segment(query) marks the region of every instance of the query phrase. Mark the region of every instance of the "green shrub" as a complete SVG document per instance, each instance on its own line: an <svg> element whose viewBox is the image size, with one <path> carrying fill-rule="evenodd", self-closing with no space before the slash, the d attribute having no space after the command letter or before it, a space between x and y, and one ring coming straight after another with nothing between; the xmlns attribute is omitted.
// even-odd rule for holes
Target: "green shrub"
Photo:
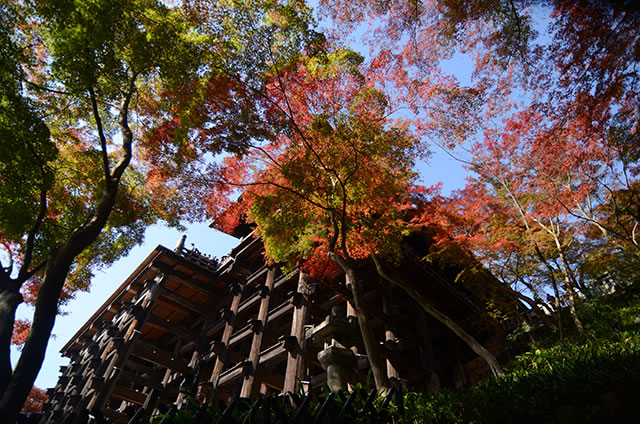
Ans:
<svg viewBox="0 0 640 424"><path fill-rule="evenodd" d="M406 396L406 411L399 422L412 423L530 423L549 422L575 423L592 422L635 422L636 417L632 417L635 399L640 393L640 302L636 293L627 292L603 299L593 300L581 304L579 310L587 331L583 337L572 333L562 342L548 336L537 345L546 347L531 350L519 356L505 367L507 374L504 378L489 380L472 387L455 390L444 390L431 395L410 394Z"/></svg>

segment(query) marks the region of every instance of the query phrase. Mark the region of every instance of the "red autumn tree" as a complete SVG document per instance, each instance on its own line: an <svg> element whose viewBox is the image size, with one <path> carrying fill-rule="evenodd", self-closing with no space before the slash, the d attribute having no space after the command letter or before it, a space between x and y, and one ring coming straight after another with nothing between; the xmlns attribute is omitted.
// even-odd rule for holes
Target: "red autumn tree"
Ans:
<svg viewBox="0 0 640 424"><path fill-rule="evenodd" d="M444 0L421 2L398 0L382 2L322 0L322 10L339 26L342 35L364 23L370 27L363 40L371 46L374 57L392 57L389 76L406 73L401 83L407 90L430 85L431 81L441 70L442 62L458 54L467 55L473 62L474 89L485 97L484 108L491 117L524 102L545 107L546 119L552 119L558 129L567 120L573 120L592 130L606 130L616 111L631 114L633 123L638 121L637 96L634 89L638 80L637 66L640 59L637 49L640 13L630 2L566 0L555 0L548 2L514 1L488 1L482 0L463 2ZM532 91L532 97L527 99L513 91L520 87Z"/></svg>
<svg viewBox="0 0 640 424"><path fill-rule="evenodd" d="M42 406L48 401L48 397L45 391L34 386L31 390L22 408L21 412L27 414L38 413L42 411Z"/></svg>
<svg viewBox="0 0 640 424"><path fill-rule="evenodd" d="M257 225L257 229L264 239L267 255L273 260L286 262L297 261L304 257L315 262L317 255L326 256L342 268L351 289L364 343L378 390L385 390L388 386L385 369L367 321L362 298L364 288L358 279L356 262L368 259L374 260L381 275L403 288L430 313L454 331L485 359L498 376L502 373L495 358L454 322L431 306L420 292L383 267L381 258L398 257L401 237L411 230L404 217L415 177L413 166L421 147L403 122L389 120L387 100L383 94L369 85L360 71L361 57L351 52L338 49L318 58L306 58L291 68L277 71L268 95L271 103L289 124L289 130L265 145L256 146L241 157L229 158L219 172L222 190L218 194L228 198L230 188L243 187L242 200L248 219ZM220 196L215 196L215 204L220 206Z"/></svg>
<svg viewBox="0 0 640 424"><path fill-rule="evenodd" d="M437 230L428 257L430 262L453 262L465 265L456 278L472 290L478 298L483 299L489 308L496 316L513 318L516 311L515 304L523 302L535 312L545 324L553 330L557 326L546 314L544 309L548 306L542 297L544 287L540 282L540 270L533 266L530 258L532 250L519 219L514 219L511 208L489 193L483 185L476 182L471 182L462 190L456 191L449 197L442 196L437 188L416 194L413 201L417 206L418 213L412 218L413 222ZM461 257L465 255L471 258L463 263ZM493 279L500 284L486 284Z"/></svg>

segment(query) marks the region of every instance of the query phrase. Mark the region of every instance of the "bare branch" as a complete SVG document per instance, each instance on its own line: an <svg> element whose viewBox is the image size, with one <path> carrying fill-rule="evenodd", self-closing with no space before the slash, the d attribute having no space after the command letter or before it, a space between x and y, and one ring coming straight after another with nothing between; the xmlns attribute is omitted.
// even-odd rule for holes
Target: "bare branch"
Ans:
<svg viewBox="0 0 640 424"><path fill-rule="evenodd" d="M267 150L262 147L256 145L250 144L250 148L251 147L259 151L264 155L278 168L282 170L282 166L280 164Z"/></svg>
<svg viewBox="0 0 640 424"><path fill-rule="evenodd" d="M33 82L25 78L21 80L26 84L38 90L46 91L54 94L63 95L70 95L70 93L66 91L53 89Z"/></svg>

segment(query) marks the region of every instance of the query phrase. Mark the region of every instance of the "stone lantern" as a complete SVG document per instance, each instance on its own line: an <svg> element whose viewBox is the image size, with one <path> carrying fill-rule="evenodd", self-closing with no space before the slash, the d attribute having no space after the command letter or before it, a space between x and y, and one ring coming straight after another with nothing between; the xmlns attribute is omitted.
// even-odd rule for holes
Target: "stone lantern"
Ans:
<svg viewBox="0 0 640 424"><path fill-rule="evenodd" d="M318 359L322 367L326 370L327 378L327 384L332 392L337 392L345 389L356 365L356 357L354 352L349 348L356 345L360 339L360 335L356 317L351 316L346 318L345 314L344 305L339 305L332 308L331 315L327 316L323 322L313 328L312 335L315 341L324 345L324 349L318 353Z"/></svg>

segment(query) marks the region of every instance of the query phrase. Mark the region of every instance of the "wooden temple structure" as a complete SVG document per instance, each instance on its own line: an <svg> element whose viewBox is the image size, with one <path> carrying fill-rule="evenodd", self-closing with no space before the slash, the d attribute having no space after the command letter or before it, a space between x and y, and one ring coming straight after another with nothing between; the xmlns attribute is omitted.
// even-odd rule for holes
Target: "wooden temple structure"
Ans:
<svg viewBox="0 0 640 424"><path fill-rule="evenodd" d="M284 274L278 266L265 264L261 239L247 233L230 253L219 261L184 247L184 236L174 251L158 245L64 346L61 353L70 359L70 365L61 368L61 376L50 394L39 423L60 423L72 414L81 423L98 414L107 422L126 423L142 406L147 414L164 411L189 395L204 402L213 390L221 398L254 397L275 392L305 391L326 383L329 369L325 353L334 347L353 352L346 378L348 383L365 382L368 371L368 364L350 302L351 295L341 272L336 271L329 283L314 281L298 270ZM374 333L380 342L389 375L395 382L417 390L428 391L475 382L489 374L484 362L442 325L429 316L402 291L381 280L372 264L362 264L358 271L366 286L366 307ZM420 287L432 302L460 324L490 350L497 352L504 346L498 325L480 326L483 309L466 294L447 280L446 273L432 268L418 259L420 254L408 243L405 247L405 260L397 268Z"/></svg>

